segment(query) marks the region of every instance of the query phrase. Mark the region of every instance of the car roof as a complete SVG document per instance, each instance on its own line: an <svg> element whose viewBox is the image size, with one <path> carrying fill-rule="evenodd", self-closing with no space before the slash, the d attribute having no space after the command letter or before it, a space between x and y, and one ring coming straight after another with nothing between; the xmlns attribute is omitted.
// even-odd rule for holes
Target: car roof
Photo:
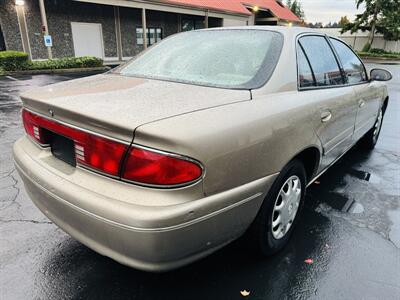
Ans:
<svg viewBox="0 0 400 300"><path fill-rule="evenodd" d="M260 30L273 31L278 32L286 36L296 36L300 34L307 33L312 33L326 35L326 34L316 29L304 27L292 26L294 27L284 26L278 26L257 25L255 26L243 26L221 27L215 28L201 29L204 30L238 30Z"/></svg>

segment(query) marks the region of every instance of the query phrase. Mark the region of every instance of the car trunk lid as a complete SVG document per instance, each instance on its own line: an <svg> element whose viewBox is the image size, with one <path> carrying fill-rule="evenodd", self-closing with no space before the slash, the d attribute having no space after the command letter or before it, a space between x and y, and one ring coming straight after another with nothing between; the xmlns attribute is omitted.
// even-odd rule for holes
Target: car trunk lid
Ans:
<svg viewBox="0 0 400 300"><path fill-rule="evenodd" d="M130 77L113 74L102 74L55 84L28 91L20 96L26 108L55 120L118 139L130 142L135 128L144 124L190 112L228 104L236 102L250 100L250 92L246 90L235 90L223 89L171 82Z"/></svg>

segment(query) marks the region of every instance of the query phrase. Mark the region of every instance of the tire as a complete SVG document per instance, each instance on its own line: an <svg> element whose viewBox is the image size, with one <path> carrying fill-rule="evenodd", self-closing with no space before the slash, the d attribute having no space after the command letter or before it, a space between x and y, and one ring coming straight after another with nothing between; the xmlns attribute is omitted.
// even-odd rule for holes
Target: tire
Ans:
<svg viewBox="0 0 400 300"><path fill-rule="evenodd" d="M304 202L306 183L306 173L302 162L296 159L287 164L280 173L278 177L273 184L264 201L257 216L250 229L249 235L251 239L252 246L260 253L268 256L276 253L284 247L288 242L302 210ZM279 226L286 227L282 225L276 225L277 219L277 213L280 214L282 224L288 217L291 218L289 211L290 204L297 202L293 199L284 201L280 191L286 192L290 181L297 180L300 190L297 208L290 226L282 236L279 236ZM282 206L281 211L276 210ZM292 213L295 206L294 204L292 208Z"/></svg>
<svg viewBox="0 0 400 300"><path fill-rule="evenodd" d="M374 125L360 141L359 145L364 149L366 150L370 150L374 149L379 137L381 131L383 120L384 115L383 110L381 107L380 110L378 114L378 116Z"/></svg>

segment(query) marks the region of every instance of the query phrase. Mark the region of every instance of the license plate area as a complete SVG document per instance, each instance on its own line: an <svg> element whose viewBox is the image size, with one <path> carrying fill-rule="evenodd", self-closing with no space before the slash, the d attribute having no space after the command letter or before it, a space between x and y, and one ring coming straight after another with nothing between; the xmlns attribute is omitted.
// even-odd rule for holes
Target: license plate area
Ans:
<svg viewBox="0 0 400 300"><path fill-rule="evenodd" d="M51 151L54 157L61 160L70 165L75 167L76 165L75 151L74 140L70 139L58 134L51 131L46 130L46 135L48 135L50 142Z"/></svg>

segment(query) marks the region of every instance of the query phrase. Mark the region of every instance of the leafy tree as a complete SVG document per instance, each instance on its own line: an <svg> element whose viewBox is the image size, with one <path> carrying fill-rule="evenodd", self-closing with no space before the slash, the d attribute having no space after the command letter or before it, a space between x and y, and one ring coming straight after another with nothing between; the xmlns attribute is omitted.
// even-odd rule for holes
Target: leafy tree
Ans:
<svg viewBox="0 0 400 300"><path fill-rule="evenodd" d="M304 20L305 16L302 6L300 2L300 0L287 0L286 6L297 16L302 20Z"/></svg>
<svg viewBox="0 0 400 300"><path fill-rule="evenodd" d="M391 10L386 11L385 15L381 18L377 25L377 32L383 34L385 39L388 40L400 40L400 3L398 3L397 9L395 8Z"/></svg>
<svg viewBox="0 0 400 300"><path fill-rule="evenodd" d="M345 27L346 25L350 23L350 22L347 16L342 16L340 19L339 23L338 23L341 28Z"/></svg>
<svg viewBox="0 0 400 300"><path fill-rule="evenodd" d="M400 0L356 0L357 9L363 4L365 8L364 12L356 15L356 18L354 22L350 22L342 27L342 33L349 31L353 33L359 30L369 30L370 32L368 40L363 49L363 51L369 51L373 42L376 33L382 33L385 39L394 40L398 40L400 33Z"/></svg>

